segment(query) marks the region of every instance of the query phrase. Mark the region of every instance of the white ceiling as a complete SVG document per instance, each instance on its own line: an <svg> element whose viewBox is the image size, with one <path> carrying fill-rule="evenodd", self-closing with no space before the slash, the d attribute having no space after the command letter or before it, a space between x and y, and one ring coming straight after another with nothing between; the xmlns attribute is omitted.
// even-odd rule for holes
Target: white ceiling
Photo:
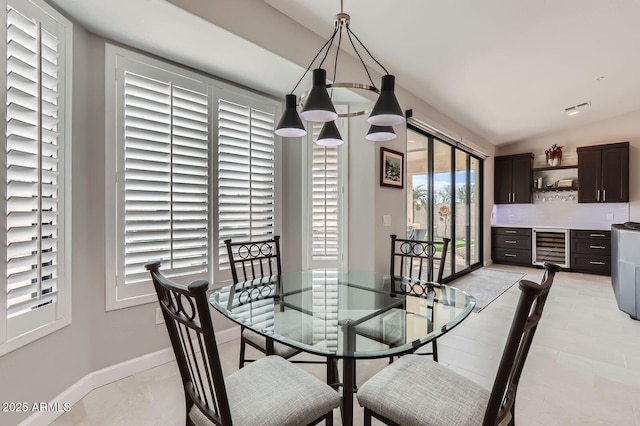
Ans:
<svg viewBox="0 0 640 426"><path fill-rule="evenodd" d="M599 121L640 109L640 0L543 0L535 1L513 0L419 0L409 1L345 0L343 10L351 15L351 28L371 51L397 79L397 83L462 125L494 144L502 144ZM270 93L286 93L301 74L301 68L229 33L162 0L51 0L94 32L204 70L210 70L215 60L215 74ZM330 36L334 15L341 9L339 0L264 0L269 4L324 38ZM246 74L257 55L267 59L270 66L260 70L259 79ZM567 117L565 108L590 101L591 106L576 116ZM231 44L215 43L216 54L202 55L203 50L211 53L213 32L217 38L226 37ZM235 48L250 49L251 55L233 55ZM233 58L222 66L220 58Z"/></svg>

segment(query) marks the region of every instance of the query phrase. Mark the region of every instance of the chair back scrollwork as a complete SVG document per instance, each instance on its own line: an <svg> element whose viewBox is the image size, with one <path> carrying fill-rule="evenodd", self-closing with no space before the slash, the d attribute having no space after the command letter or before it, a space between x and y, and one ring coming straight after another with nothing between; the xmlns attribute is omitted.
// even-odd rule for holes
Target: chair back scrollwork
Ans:
<svg viewBox="0 0 640 426"><path fill-rule="evenodd" d="M234 283L257 280L276 275L281 276L280 236L275 236L271 239L259 241L232 242L231 238L224 241L226 246Z"/></svg>
<svg viewBox="0 0 640 426"><path fill-rule="evenodd" d="M440 241L428 241L404 239L399 239L395 234L391 234L391 252L390 275L417 280L434 281L434 268L438 268L435 276L435 281L441 284L450 239L444 238Z"/></svg>

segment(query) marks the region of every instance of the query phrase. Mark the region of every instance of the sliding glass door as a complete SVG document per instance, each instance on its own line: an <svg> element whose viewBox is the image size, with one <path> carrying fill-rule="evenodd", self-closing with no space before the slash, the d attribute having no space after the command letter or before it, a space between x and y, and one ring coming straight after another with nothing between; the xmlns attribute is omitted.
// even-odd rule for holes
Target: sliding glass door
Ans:
<svg viewBox="0 0 640 426"><path fill-rule="evenodd" d="M407 148L407 220L407 238L414 239L441 241L444 237L451 240L447 254L447 258L443 278L448 281L479 266L482 261L481 242L482 238L481 225L481 184L483 160L476 156L460 148L409 126Z"/></svg>

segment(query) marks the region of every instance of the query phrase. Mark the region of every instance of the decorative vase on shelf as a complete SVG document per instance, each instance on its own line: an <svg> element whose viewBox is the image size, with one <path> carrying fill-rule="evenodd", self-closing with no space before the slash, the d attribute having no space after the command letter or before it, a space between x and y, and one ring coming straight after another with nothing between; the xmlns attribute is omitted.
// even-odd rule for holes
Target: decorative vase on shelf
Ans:
<svg viewBox="0 0 640 426"><path fill-rule="evenodd" d="M553 144L550 148L545 151L547 162L551 167L555 167L559 166L561 161L562 155L562 146L558 146L557 144Z"/></svg>
<svg viewBox="0 0 640 426"><path fill-rule="evenodd" d="M548 158L547 159L548 165L552 167L556 167L560 165L560 157L550 157Z"/></svg>

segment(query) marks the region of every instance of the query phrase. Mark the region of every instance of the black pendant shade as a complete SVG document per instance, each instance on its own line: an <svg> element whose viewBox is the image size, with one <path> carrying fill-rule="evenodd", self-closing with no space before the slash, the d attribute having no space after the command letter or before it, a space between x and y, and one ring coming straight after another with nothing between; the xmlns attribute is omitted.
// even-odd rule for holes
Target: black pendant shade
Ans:
<svg viewBox="0 0 640 426"><path fill-rule="evenodd" d="M304 136L307 134L296 108L297 105L296 96L292 94L288 94L285 98L285 110L275 131L276 134L283 137L299 137Z"/></svg>
<svg viewBox="0 0 640 426"><path fill-rule="evenodd" d="M326 70L319 68L313 71L313 86L302 110L300 114L300 118L307 121L316 122L328 122L336 120L338 116L328 94L326 86Z"/></svg>
<svg viewBox="0 0 640 426"><path fill-rule="evenodd" d="M391 126L404 123L405 121L405 116L394 93L395 79L393 75L387 74L382 77L381 86L381 91L378 99L373 108L368 120L368 123L379 126Z"/></svg>
<svg viewBox="0 0 640 426"><path fill-rule="evenodd" d="M344 142L340 134L334 121L330 121L325 123L322 128L316 142L318 145L327 146L335 146L342 145Z"/></svg>
<svg viewBox="0 0 640 426"><path fill-rule="evenodd" d="M389 141L394 139L397 137L392 127L393 126L381 126L371 125L367 134L365 138L371 141Z"/></svg>

